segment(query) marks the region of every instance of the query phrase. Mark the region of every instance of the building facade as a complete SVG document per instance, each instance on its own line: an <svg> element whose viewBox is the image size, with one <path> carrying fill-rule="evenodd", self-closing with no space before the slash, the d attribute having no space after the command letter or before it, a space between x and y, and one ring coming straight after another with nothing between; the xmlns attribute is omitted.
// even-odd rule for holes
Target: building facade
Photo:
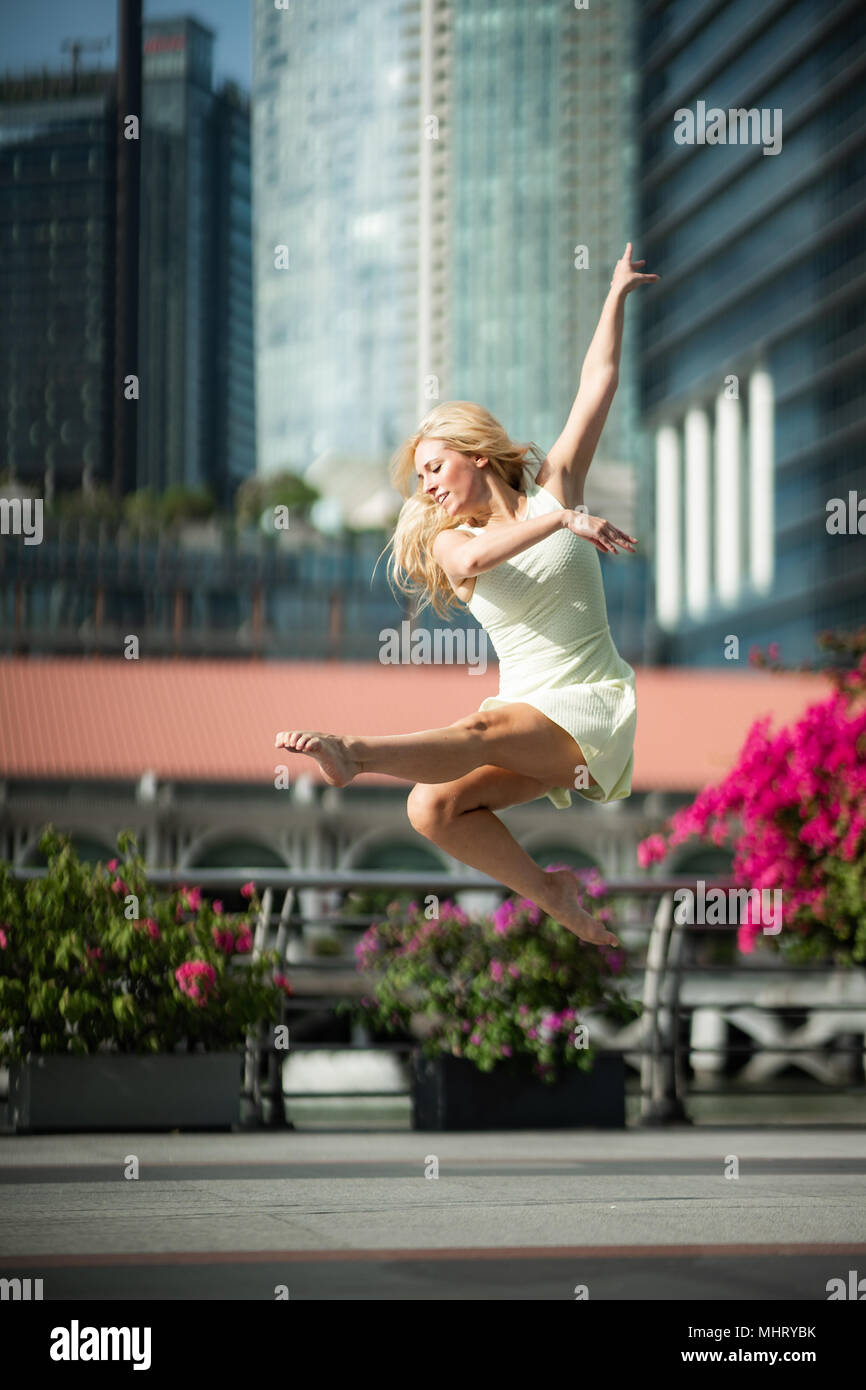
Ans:
<svg viewBox="0 0 866 1390"><path fill-rule="evenodd" d="M239 482L255 471L249 125L249 102L233 85L215 93L211 77L212 33L191 19L144 24L142 89L138 360L127 367L138 379L138 402L114 400L116 248L116 78L114 73L47 74L4 78L0 85L0 427L4 474L44 498L97 483L111 484L115 409L138 411L137 486L161 494L168 486L211 487L217 502L227 506Z"/></svg>
<svg viewBox="0 0 866 1390"><path fill-rule="evenodd" d="M139 410L139 484L159 495L169 486L210 487L219 503L227 504L239 482L255 471L251 236L250 123L248 102L234 85L218 93L212 89L213 33L193 19L144 23L140 288L141 400Z"/></svg>
<svg viewBox="0 0 866 1390"><path fill-rule="evenodd" d="M866 402L861 372L866 299L862 271L866 232L863 62L866 55L866 18L862 6L831 0L820 7L749 0L686 5L673 1L642 6L641 168L640 181L642 247L663 282L648 292L642 319L641 386L645 422L652 437L643 507L654 517L655 593L648 658L677 664L717 665L752 646L777 643L786 664L815 659L815 636L826 629L860 626L866 589L866 552L857 516Z"/></svg>
<svg viewBox="0 0 866 1390"><path fill-rule="evenodd" d="M74 87L69 77L8 77L0 81L0 447L0 471L42 497L112 477L115 223L115 99L112 79L104 74L81 74Z"/></svg>

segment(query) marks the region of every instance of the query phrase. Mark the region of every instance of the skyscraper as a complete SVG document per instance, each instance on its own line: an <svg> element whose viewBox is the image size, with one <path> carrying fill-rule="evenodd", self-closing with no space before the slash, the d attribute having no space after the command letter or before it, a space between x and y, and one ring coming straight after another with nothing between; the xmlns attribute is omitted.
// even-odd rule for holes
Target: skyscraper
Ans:
<svg viewBox="0 0 866 1390"><path fill-rule="evenodd" d="M500 417L513 434L549 448L565 423L615 262L632 232L629 196L634 160L631 2L586 10L520 0L367 0L363 5L326 0L315 7L254 7L254 197L256 212L257 415L260 433L259 467L269 473L289 458L305 466L325 448L387 453L433 403L450 398L478 399ZM630 332L618 392L599 455L629 462L635 452Z"/></svg>
<svg viewBox="0 0 866 1390"><path fill-rule="evenodd" d="M860 625L866 588L866 553L857 532L837 533L831 517L844 504L848 521L863 477L860 444L866 418L861 366L866 297L861 271L866 246L863 65L866 54L866 18L862 6L831 0L822 6L732 0L695 10L676 3L645 4L640 48L642 59L640 191L643 250L663 281L648 294L642 322L641 387L655 479L644 500L655 517L655 657L689 665L722 665L737 636L742 661L750 645L777 642L784 662L812 660L821 630Z"/></svg>
<svg viewBox="0 0 866 1390"><path fill-rule="evenodd" d="M140 269L141 303L141 378L139 484L160 492L170 485L211 486L220 502L227 503L236 484L254 471L255 445L251 287L249 109L236 87L216 94L212 86L213 34L191 18L146 23L143 27L142 207Z"/></svg>
<svg viewBox="0 0 866 1390"><path fill-rule="evenodd" d="M355 0L324 0L316 6L254 6L253 85L258 468L266 474L284 467L304 468L330 450L385 464L391 452L437 402L472 398L489 408L516 439L549 449L567 421L614 266L634 232L632 191L635 161L633 0L581 9L548 0L528 6L524 0ZM620 525L633 524L631 472L637 461L633 318L629 307L618 391L601 441L586 495ZM625 644L633 656L639 652L643 610L642 559L628 567L610 567L609 609L630 625Z"/></svg>
<svg viewBox="0 0 866 1390"><path fill-rule="evenodd" d="M0 81L0 436L3 467L25 485L47 493L81 487L82 477L110 482L113 420L115 135L113 73L78 74L74 87L69 75L24 75Z"/></svg>

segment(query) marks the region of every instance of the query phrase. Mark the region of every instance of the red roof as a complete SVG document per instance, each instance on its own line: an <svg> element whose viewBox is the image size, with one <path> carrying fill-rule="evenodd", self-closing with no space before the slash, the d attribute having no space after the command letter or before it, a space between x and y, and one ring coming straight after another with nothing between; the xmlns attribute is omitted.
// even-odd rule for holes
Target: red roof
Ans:
<svg viewBox="0 0 866 1390"><path fill-rule="evenodd" d="M0 660L0 777L134 779L151 770L159 780L273 782L275 765L285 762L294 778L302 768L315 781L323 781L316 760L273 748L277 731L300 727L339 733L379 735L442 727L475 710L484 698L498 691L498 671L494 664L479 676L455 665L385 666L378 663L287 662L175 659L128 661L118 658L12 658ZM827 697L831 688L826 677L816 674L774 674L750 669L637 668L638 710L633 791L693 791L720 778L732 765L752 722L760 716L773 715L773 729L795 720L808 705ZM395 785L395 779L381 774L362 774L357 784Z"/></svg>

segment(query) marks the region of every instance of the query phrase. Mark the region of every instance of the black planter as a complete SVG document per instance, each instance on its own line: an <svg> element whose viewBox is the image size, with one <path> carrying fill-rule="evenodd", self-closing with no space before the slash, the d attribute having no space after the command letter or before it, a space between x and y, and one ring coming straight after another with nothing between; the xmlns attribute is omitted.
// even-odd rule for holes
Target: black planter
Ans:
<svg viewBox="0 0 866 1390"><path fill-rule="evenodd" d="M427 1131L589 1127L625 1128L625 1062L621 1054L597 1052L593 1069L585 1073L573 1067L563 1070L560 1079L548 1085L533 1072L531 1062L501 1062L488 1074L466 1059L445 1054L427 1059L416 1049L411 1058L413 1129Z"/></svg>
<svg viewBox="0 0 866 1390"><path fill-rule="evenodd" d="M9 1109L11 1123L18 1132L54 1132L127 1130L228 1129L239 1123L243 1059L242 1050L213 1053L52 1055L38 1056L10 1064Z"/></svg>

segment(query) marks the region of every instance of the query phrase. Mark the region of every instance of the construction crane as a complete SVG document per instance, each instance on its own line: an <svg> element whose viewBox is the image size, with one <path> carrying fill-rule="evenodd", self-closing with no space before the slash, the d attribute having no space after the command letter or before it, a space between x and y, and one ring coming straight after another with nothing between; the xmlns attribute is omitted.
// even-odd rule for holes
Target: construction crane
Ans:
<svg viewBox="0 0 866 1390"><path fill-rule="evenodd" d="M66 39L61 43L61 51L70 51L72 55L72 87L73 91L77 90L77 82L79 59L80 54L84 51L89 50L101 51L110 45L110 36L102 40Z"/></svg>

